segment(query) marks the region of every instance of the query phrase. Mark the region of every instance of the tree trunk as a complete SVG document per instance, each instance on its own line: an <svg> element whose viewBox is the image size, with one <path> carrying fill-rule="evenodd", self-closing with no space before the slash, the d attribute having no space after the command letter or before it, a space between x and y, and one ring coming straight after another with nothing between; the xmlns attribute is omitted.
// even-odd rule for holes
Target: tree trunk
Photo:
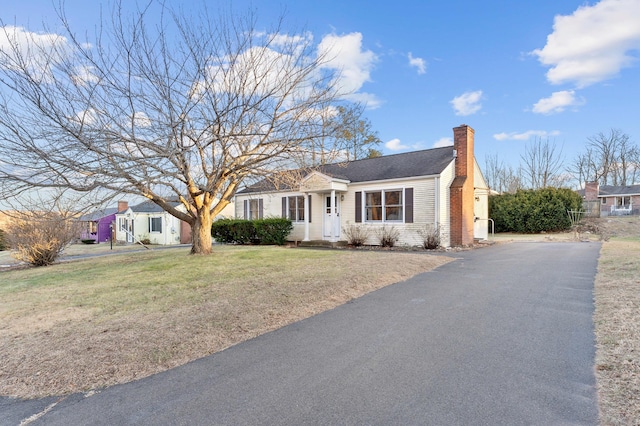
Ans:
<svg viewBox="0 0 640 426"><path fill-rule="evenodd" d="M212 251L212 238L211 233L212 219L208 209L206 208L199 212L194 222L191 226L191 235L192 243L191 254L210 254Z"/></svg>

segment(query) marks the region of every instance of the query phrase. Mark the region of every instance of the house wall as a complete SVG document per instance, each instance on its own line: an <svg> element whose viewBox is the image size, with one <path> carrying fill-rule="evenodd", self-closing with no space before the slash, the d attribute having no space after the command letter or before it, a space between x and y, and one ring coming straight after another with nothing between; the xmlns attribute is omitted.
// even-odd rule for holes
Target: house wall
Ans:
<svg viewBox="0 0 640 426"><path fill-rule="evenodd" d="M474 229L474 238L477 239L484 240L488 239L489 233L490 223L488 215L488 203L489 189L479 166L474 159L474 214L475 218Z"/></svg>
<svg viewBox="0 0 640 426"><path fill-rule="evenodd" d="M611 211L611 207L615 204L617 197L621 197L626 195L619 195L615 196L601 197L600 201L600 216L604 217L612 215ZM640 215L640 195L629 195L632 208L630 214L635 215ZM606 202L601 201L606 199Z"/></svg>
<svg viewBox="0 0 640 426"><path fill-rule="evenodd" d="M350 184L347 192L336 192L340 207L340 230L339 241L347 241L343 229L351 225L361 225L369 227L372 231L366 244L379 245L379 240L376 232L386 224L387 228L392 226L400 231L399 245L422 245L422 237L418 234L418 230L430 226L437 226L436 207L435 197L439 191L441 195L448 193L438 187L441 180L434 177ZM355 215L356 192L380 190L404 189L413 187L413 206L414 218L413 223L405 223L389 222L385 224L379 223L357 223ZM282 217L282 197L303 195L299 192L278 192L261 194L237 195L235 205L235 214L237 218L244 218L244 201L252 199L262 199L263 209L263 217ZM323 240L325 200L331 193L311 193L311 222L309 226L309 239L314 240ZM287 239L300 241L304 239L305 222L294 223L292 231ZM452 179L450 175L446 180Z"/></svg>
<svg viewBox="0 0 640 426"><path fill-rule="evenodd" d="M441 174L439 181L439 218L441 241L441 245L448 248L451 244L450 235L451 224L450 215L451 200L450 199L450 187L454 179L455 169L455 165L453 161Z"/></svg>
<svg viewBox="0 0 640 426"><path fill-rule="evenodd" d="M180 235L181 227L180 220L165 212L152 213L140 212L136 213L129 210L125 213L116 215L116 240L121 243L126 241L127 237L126 233L117 227L118 217L125 217L128 212L134 220L133 234L136 240L142 240L148 238L152 244L167 245L180 244ZM150 232L149 219L152 218L162 217L162 232Z"/></svg>

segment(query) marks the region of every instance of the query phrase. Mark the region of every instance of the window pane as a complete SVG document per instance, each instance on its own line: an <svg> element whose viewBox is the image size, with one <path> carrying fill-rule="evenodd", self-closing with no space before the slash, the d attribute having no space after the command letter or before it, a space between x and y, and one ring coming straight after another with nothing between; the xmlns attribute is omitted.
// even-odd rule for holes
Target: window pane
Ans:
<svg viewBox="0 0 640 426"><path fill-rule="evenodd" d="M386 207L385 210L385 220L392 221L400 221L403 219L402 214L402 207L398 206L393 206L395 207Z"/></svg>
<svg viewBox="0 0 640 426"><path fill-rule="evenodd" d="M366 195L366 206L381 206L382 204L382 193L380 192L367 192Z"/></svg>
<svg viewBox="0 0 640 426"><path fill-rule="evenodd" d="M366 210L366 220L369 221L381 221L382 219L382 207L367 207Z"/></svg>
<svg viewBox="0 0 640 426"><path fill-rule="evenodd" d="M304 196L298 196L297 198L296 196L297 208L297 220L300 221L304 221Z"/></svg>
<svg viewBox="0 0 640 426"><path fill-rule="evenodd" d="M389 206L390 205L401 205L402 203L402 191L386 191L385 194L385 205Z"/></svg>

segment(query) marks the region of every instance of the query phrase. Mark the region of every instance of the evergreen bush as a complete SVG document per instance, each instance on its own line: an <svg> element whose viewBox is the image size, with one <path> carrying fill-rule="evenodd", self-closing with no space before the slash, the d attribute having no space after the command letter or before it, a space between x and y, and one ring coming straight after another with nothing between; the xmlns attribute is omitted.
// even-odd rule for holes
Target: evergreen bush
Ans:
<svg viewBox="0 0 640 426"><path fill-rule="evenodd" d="M537 190L520 190L513 194L503 194L489 197L489 216L495 221L495 232L539 233L544 232L555 232L570 229L571 223L567 210L580 210L582 206L582 197L574 191L566 188L545 188Z"/></svg>
<svg viewBox="0 0 640 426"><path fill-rule="evenodd" d="M230 219L224 219L214 222L212 226L212 237L217 241L222 243L239 244L259 244L272 245L270 244L282 245L286 243L287 238L293 227L291 220L284 218L267 218L256 220Z"/></svg>

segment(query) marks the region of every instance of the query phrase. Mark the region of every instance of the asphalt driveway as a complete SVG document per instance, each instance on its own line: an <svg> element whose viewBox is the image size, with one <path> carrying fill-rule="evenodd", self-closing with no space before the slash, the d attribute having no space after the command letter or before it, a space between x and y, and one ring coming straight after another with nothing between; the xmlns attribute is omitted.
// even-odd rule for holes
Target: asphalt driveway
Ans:
<svg viewBox="0 0 640 426"><path fill-rule="evenodd" d="M110 388L90 396L81 395L26 402L0 400L0 412L5 411L4 424L17 424L34 413L31 424L62 425L187 425L238 424L247 425L359 424L480 425L580 424L597 425L598 416L594 373L595 339L593 329L593 285L600 245L596 243L511 243L456 254L457 260L432 271L380 290L332 310L175 369L135 382Z"/></svg>

